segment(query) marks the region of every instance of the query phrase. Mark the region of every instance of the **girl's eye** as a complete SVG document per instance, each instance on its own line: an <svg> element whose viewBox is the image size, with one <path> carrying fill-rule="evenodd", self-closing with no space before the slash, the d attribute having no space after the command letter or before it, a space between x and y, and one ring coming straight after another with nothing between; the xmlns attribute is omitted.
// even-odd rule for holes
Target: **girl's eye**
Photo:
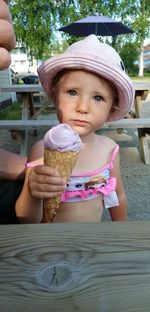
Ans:
<svg viewBox="0 0 150 312"><path fill-rule="evenodd" d="M74 96L78 93L74 90L68 90L67 92L70 96Z"/></svg>
<svg viewBox="0 0 150 312"><path fill-rule="evenodd" d="M94 95L94 100L98 102L103 101L105 99L101 96L97 95L95 97Z"/></svg>

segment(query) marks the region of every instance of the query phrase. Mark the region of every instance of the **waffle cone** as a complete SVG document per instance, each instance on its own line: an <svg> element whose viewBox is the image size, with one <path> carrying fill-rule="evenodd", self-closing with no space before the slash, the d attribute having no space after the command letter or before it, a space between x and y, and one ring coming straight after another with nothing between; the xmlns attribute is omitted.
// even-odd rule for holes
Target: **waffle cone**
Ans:
<svg viewBox="0 0 150 312"><path fill-rule="evenodd" d="M70 175L78 157L79 152L62 152L55 150L44 149L44 165L48 166L52 168L57 168L61 175L66 181L69 179ZM61 199L61 195L59 195L49 199L44 199L43 212L43 218L42 222L44 223L48 223L52 222L55 215L56 215L56 211L59 207Z"/></svg>

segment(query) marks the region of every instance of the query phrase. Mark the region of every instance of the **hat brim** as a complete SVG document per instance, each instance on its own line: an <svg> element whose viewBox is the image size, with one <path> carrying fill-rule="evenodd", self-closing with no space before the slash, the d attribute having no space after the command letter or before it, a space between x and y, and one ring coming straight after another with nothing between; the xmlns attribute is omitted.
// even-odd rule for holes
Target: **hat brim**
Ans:
<svg viewBox="0 0 150 312"><path fill-rule="evenodd" d="M52 57L43 63L38 69L38 74L42 85L49 98L51 98L51 87L53 78L55 77L57 73L64 69L82 69L86 71L89 71L103 77L113 83L117 89L119 102L118 105L118 109L111 112L106 120L109 121L118 120L124 118L128 113L130 111L134 101L134 90L133 83L119 65L117 66L103 57L99 57L92 53L80 53L81 54L75 53L76 54L70 53L64 53L57 56Z"/></svg>

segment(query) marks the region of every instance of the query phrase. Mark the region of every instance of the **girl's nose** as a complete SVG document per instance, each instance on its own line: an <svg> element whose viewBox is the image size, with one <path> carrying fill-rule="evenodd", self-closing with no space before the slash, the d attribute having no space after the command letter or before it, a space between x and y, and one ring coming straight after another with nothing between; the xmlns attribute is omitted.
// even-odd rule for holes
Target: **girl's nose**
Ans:
<svg viewBox="0 0 150 312"><path fill-rule="evenodd" d="M89 103L87 99L79 98L79 99L76 106L77 111L81 113L88 113L89 111Z"/></svg>

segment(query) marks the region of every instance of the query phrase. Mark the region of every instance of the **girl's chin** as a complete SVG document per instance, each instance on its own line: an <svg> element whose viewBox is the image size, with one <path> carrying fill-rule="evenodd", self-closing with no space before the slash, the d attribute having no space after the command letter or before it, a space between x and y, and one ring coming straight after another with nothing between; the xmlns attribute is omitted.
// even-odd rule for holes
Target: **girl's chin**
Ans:
<svg viewBox="0 0 150 312"><path fill-rule="evenodd" d="M96 132L97 128L96 130L88 128L84 125L79 125L72 123L64 121L58 121L61 123L65 123L72 127L74 130L75 131L79 134L80 137L85 137L91 135L91 134Z"/></svg>
<svg viewBox="0 0 150 312"><path fill-rule="evenodd" d="M85 129L85 128L73 125L70 126L75 130L73 131L76 131L82 139L82 137L84 137L88 136L93 132L91 130Z"/></svg>

